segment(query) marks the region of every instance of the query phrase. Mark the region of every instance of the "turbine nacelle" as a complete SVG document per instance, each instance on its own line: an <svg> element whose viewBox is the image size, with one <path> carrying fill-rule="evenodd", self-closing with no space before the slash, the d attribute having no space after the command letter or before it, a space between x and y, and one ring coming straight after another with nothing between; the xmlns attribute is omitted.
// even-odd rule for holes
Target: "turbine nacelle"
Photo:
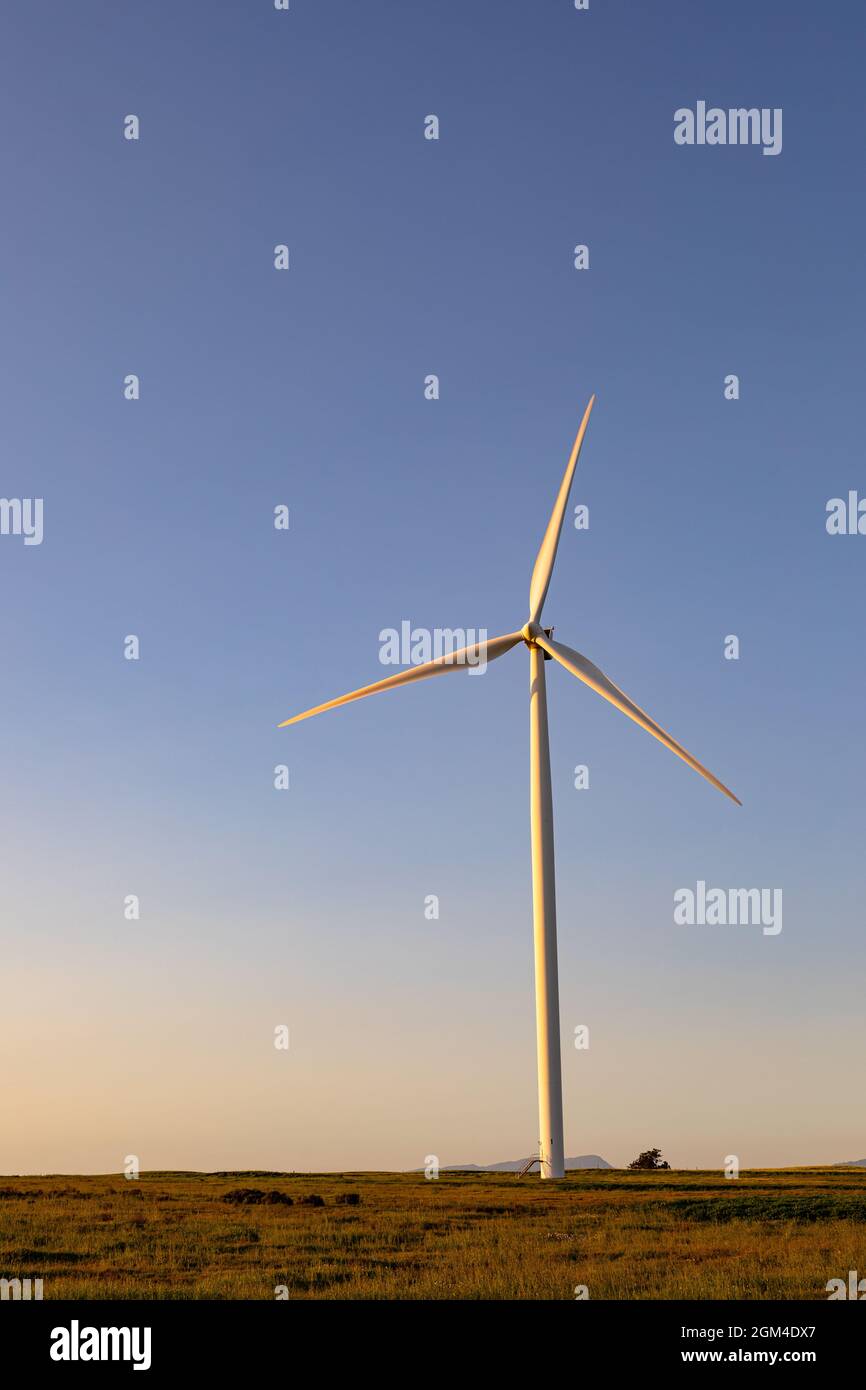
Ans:
<svg viewBox="0 0 866 1390"><path fill-rule="evenodd" d="M521 636L526 645L531 649L539 646L539 639L544 637L551 638L554 631L553 627L543 628L536 622L529 621L521 631ZM548 652L543 651L544 660L549 661L554 659Z"/></svg>

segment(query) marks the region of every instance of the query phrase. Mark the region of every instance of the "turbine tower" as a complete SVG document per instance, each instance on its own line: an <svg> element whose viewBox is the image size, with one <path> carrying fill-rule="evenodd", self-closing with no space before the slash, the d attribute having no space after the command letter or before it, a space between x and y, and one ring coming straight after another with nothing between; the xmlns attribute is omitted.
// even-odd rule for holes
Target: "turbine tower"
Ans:
<svg viewBox="0 0 866 1390"><path fill-rule="evenodd" d="M530 652L530 815L540 1149L540 1174L545 1179L562 1179L565 1173L563 1127L555 888L554 841L545 670L545 660L554 660L640 726L738 805L739 799L636 704L595 665L578 652L552 639L552 630L540 627L542 610L547 594L577 462L596 396L591 398L584 414L534 566L530 582L529 619L521 630L466 647L326 702L282 722L281 728L359 699L449 671L464 669L494 660L523 642Z"/></svg>

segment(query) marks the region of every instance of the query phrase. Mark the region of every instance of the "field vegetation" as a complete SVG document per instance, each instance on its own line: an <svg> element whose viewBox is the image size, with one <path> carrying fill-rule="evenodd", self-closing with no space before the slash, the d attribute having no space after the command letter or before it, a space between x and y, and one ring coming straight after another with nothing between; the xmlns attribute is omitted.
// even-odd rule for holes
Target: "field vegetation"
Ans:
<svg viewBox="0 0 866 1390"><path fill-rule="evenodd" d="M44 1299L572 1299L581 1285L592 1299L827 1299L826 1282L856 1269L866 1275L866 1171L853 1168L747 1171L734 1181L714 1172L581 1171L556 1185L510 1174L445 1174L430 1182L420 1174L147 1173L132 1181L120 1176L0 1178L0 1278L42 1278Z"/></svg>

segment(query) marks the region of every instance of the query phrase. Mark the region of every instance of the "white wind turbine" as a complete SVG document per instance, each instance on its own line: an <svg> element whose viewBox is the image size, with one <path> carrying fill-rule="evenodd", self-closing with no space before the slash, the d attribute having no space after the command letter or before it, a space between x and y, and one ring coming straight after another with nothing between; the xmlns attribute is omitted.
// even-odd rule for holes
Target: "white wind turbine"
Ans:
<svg viewBox="0 0 866 1390"><path fill-rule="evenodd" d="M552 629L542 629L540 620L551 577L575 468L596 396L592 397L586 408L534 566L530 582L529 619L521 630L452 652L312 708L281 723L281 728L356 700L452 670L479 665L500 657L522 641L530 649L530 806L540 1144L539 1157L542 1178L564 1178L564 1162L553 823L546 692L544 662L552 658L648 732L738 805L740 800L583 655L551 638Z"/></svg>

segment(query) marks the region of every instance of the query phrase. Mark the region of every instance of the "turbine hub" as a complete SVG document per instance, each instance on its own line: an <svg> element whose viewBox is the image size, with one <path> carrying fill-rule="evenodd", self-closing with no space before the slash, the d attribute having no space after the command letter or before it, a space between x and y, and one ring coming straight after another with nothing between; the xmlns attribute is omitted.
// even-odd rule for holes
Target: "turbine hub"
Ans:
<svg viewBox="0 0 866 1390"><path fill-rule="evenodd" d="M531 649L538 645L537 638L543 635L551 638L554 630L553 627L547 628L543 628L536 622L529 621L520 632L524 641ZM552 658L548 652L544 650L544 659L549 662Z"/></svg>

